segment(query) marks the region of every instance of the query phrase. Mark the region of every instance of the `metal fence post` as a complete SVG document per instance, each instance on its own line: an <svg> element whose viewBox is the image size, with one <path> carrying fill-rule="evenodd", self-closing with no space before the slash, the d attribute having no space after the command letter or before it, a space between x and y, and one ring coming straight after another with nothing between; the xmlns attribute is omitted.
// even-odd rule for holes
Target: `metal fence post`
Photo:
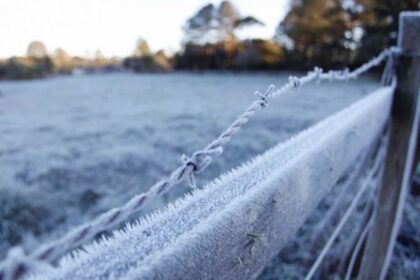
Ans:
<svg viewBox="0 0 420 280"><path fill-rule="evenodd" d="M361 268L358 279L367 280L384 279L386 275L400 225L405 197L408 192L418 134L420 111L419 85L420 81L420 12L401 12L400 18L398 46L401 52L397 59L397 86L394 98L390 121L390 137L385 166L385 170L382 180L382 185L378 193L377 204L374 215L374 221L367 238L365 250L363 254Z"/></svg>

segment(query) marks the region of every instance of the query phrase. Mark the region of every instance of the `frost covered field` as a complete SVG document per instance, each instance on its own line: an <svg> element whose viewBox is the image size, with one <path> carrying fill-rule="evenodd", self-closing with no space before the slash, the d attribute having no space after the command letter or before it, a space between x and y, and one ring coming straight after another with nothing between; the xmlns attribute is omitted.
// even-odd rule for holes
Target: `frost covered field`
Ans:
<svg viewBox="0 0 420 280"><path fill-rule="evenodd" d="M4 257L6 251L12 244L23 243L29 251L43 241L59 235L72 226L88 220L105 210L122 203L134 194L145 190L157 180L177 167L181 155L190 153L204 146L226 127L254 98L253 90L264 91L271 82L280 87L287 79L288 74L160 74L152 75L111 74L103 75L62 77L33 81L0 83L0 212L0 258ZM260 153L362 97L379 86L374 80L366 77L355 82L311 84L276 100L264 111L256 115L228 145L223 156L216 159L208 169L197 178L200 185ZM180 196L190 189L185 185L181 185L152 204L149 208L158 208ZM269 271L264 274L268 280L274 274Z"/></svg>

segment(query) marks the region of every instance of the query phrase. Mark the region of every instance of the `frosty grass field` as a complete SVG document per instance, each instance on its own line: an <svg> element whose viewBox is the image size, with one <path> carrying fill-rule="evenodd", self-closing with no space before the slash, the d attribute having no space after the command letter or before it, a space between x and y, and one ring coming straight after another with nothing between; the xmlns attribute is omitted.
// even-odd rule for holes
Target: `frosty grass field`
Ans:
<svg viewBox="0 0 420 280"><path fill-rule="evenodd" d="M26 250L31 250L41 242L58 236L74 225L89 220L103 211L119 205L136 193L142 192L178 165L182 154L189 154L205 145L222 131L254 98L253 91L258 90L263 91L271 84L279 86L287 81L288 74L178 74L116 74L60 77L34 81L16 82L0 82L0 212L0 258L4 258L6 250L13 244L24 243ZM348 83L324 82L318 85L310 84L276 100L266 109L255 116L227 146L222 157L215 159L211 166L197 178L199 186L295 134L320 120L350 104L379 86L373 78L365 77ZM188 192L189 187L183 183L150 205L147 211L158 208ZM269 279L278 267L265 272L262 278ZM287 273L287 267L282 269L280 273Z"/></svg>

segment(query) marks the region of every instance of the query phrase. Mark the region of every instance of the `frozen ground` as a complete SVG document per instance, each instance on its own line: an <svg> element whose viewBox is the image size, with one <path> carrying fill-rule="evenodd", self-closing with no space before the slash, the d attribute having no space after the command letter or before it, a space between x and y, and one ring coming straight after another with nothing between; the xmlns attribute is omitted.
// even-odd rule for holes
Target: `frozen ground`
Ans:
<svg viewBox="0 0 420 280"><path fill-rule="evenodd" d="M125 201L133 194L145 190L154 182L177 166L181 154L188 154L208 143L232 121L253 99L253 90L265 90L269 84L282 85L289 75L283 74L183 74L149 75L114 74L104 75L56 78L34 81L0 83L0 179L0 259L11 245L23 242L28 251L44 240L58 235L73 225L89 219L101 212ZM199 185L254 156L356 100L377 87L376 82L368 78L349 83L327 83L305 86L298 91L273 102L271 106L256 116L227 147L224 155L216 160L198 179ZM181 185L149 207L156 208L188 191L188 186ZM264 275L269 279L273 274L266 271Z"/></svg>

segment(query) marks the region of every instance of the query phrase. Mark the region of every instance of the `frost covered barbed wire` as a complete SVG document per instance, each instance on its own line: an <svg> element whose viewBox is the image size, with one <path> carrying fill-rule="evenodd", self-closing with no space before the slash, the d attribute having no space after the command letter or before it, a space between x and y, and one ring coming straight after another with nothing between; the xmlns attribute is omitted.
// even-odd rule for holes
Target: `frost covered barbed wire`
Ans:
<svg viewBox="0 0 420 280"><path fill-rule="evenodd" d="M112 209L102 214L92 221L74 228L61 238L43 245L27 256L21 254L17 258L14 250L9 251L5 261L0 264L0 279L8 280L13 279L17 279L27 271L33 269L35 261L52 262L65 253L91 239L97 234L111 228L127 219L131 215L142 209L147 201L154 197L160 196L174 186L185 180L187 180L191 187L195 187L195 179L194 175L203 171L211 162L213 157L221 155L224 147L245 123L258 111L266 107L272 99L281 96L310 82L326 80L333 81L345 81L356 78L367 71L371 68L378 65L395 51L394 48L383 50L379 55L360 67L352 71L347 70L323 72L322 68L316 67L306 75L302 77L291 76L286 84L276 90L274 85L270 85L264 93L259 92L255 92L257 99L253 101L243 113L239 116L214 140L203 149L195 152L189 157L183 155L181 158L182 164L169 175L166 179L159 181L150 188L147 192L136 195L125 204L120 207Z"/></svg>

